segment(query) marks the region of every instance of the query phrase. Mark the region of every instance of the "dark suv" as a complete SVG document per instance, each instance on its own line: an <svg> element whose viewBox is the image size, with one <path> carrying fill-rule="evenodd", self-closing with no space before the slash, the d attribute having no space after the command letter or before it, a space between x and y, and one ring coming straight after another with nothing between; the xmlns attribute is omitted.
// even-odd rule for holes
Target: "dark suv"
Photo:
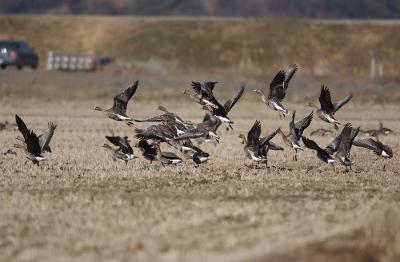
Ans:
<svg viewBox="0 0 400 262"><path fill-rule="evenodd" d="M29 66L33 69L36 69L38 66L38 56L30 46L26 42L20 41L12 41L0 41L0 68L3 69L10 65L14 65L20 70L25 66Z"/></svg>

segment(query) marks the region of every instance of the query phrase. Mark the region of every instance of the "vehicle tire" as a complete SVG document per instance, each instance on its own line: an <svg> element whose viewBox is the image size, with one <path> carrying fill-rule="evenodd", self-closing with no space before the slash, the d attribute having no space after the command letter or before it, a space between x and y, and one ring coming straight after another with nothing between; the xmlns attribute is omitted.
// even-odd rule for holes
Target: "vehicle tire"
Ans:
<svg viewBox="0 0 400 262"><path fill-rule="evenodd" d="M31 65L31 68L34 70L38 69L37 68L37 66L38 65L35 64Z"/></svg>
<svg viewBox="0 0 400 262"><path fill-rule="evenodd" d="M6 64L1 64L0 68L3 70L5 70L7 66Z"/></svg>
<svg viewBox="0 0 400 262"><path fill-rule="evenodd" d="M23 69L23 66L21 64L17 64L16 66L18 71L19 70Z"/></svg>

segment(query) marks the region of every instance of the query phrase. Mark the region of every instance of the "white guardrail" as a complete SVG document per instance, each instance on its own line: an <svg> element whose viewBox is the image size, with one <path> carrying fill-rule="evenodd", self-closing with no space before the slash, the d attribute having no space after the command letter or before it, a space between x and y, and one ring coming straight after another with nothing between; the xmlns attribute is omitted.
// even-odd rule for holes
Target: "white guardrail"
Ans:
<svg viewBox="0 0 400 262"><path fill-rule="evenodd" d="M71 71L92 71L96 70L96 60L95 56L91 54L75 53L69 52L49 51L47 58L47 70Z"/></svg>

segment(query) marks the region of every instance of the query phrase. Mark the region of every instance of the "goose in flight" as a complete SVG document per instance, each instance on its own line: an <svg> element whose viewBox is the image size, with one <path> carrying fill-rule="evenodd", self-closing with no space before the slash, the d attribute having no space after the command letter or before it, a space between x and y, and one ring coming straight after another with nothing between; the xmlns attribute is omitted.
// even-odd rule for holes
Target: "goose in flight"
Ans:
<svg viewBox="0 0 400 262"><path fill-rule="evenodd" d="M191 86L194 91L194 93L193 93L188 90L184 90L183 93L189 96L190 98L204 107L208 106L216 109L218 107L210 98L210 93L211 95L215 86L218 82L212 81L208 81L203 83L197 82L192 82Z"/></svg>
<svg viewBox="0 0 400 262"><path fill-rule="evenodd" d="M29 130L26 125L21 118L17 115L16 116L16 123L18 127L19 132L22 134L25 144L25 146L18 146L22 148L23 148L25 152L28 159L30 160L35 164L39 166L39 162L40 162L46 159L42 155L42 148L39 142L39 139L33 130Z"/></svg>
<svg viewBox="0 0 400 262"><path fill-rule="evenodd" d="M309 106L313 107L317 109L317 114L320 119L326 122L333 124L335 129L338 130L338 125L340 125L340 123L334 116L335 113L344 105L349 102L352 98L352 94L349 95L340 100L335 103L332 103L330 90L329 90L327 86L323 85L322 84L319 99L320 104L321 108L318 108L318 106L312 103L309 103Z"/></svg>
<svg viewBox="0 0 400 262"><path fill-rule="evenodd" d="M350 170L353 162L349 159L350 155L350 153L353 143L354 140L358 134L360 129L359 127L355 129L353 128L352 127L350 123L347 123L344 127L339 135L335 137L335 139L324 149L331 155L335 154L336 159L338 159L341 164L347 167L350 167Z"/></svg>
<svg viewBox="0 0 400 262"><path fill-rule="evenodd" d="M253 161L265 163L268 167L268 158L267 154L270 149L275 150L279 150L284 149L269 141L278 133L278 129L264 137L260 138L261 132L261 125L260 121L256 120L249 132L248 131L247 137L242 134L239 135L240 138L242 138L242 143L245 145L243 149L247 158Z"/></svg>
<svg viewBox="0 0 400 262"><path fill-rule="evenodd" d="M159 110L164 112L163 114L152 117L147 119L141 120L134 120L137 122L161 122L165 123L170 122L175 122L183 124L186 124L186 122L180 117L176 114L167 110L164 106L159 106L158 108Z"/></svg>
<svg viewBox="0 0 400 262"><path fill-rule="evenodd" d="M247 158L253 161L258 162L266 162L266 158L260 154L260 150L262 146L260 142L261 128L261 124L259 120L256 120L252 127L249 131L247 135L247 139L246 139L244 148L243 149Z"/></svg>
<svg viewBox="0 0 400 262"><path fill-rule="evenodd" d="M373 151L376 155L381 156L384 158L392 158L393 156L393 152L391 148L378 140L375 140L371 138L368 139L356 140L353 143L354 146L365 148L370 150Z"/></svg>
<svg viewBox="0 0 400 262"><path fill-rule="evenodd" d="M317 153L317 157L324 162L332 165L333 166L335 171L336 171L334 164L336 161L326 150L322 148L314 141L303 136L302 135L302 140L306 148L308 148L316 151Z"/></svg>
<svg viewBox="0 0 400 262"><path fill-rule="evenodd" d="M134 84L130 86L125 90L121 93L114 97L114 102L112 107L108 109L103 109L99 107L95 106L94 110L106 112L107 116L111 119L115 120L116 121L125 121L128 125L132 125L134 120L130 117L126 115L126 113L127 105L129 101L135 93L138 87L139 81L137 80Z"/></svg>
<svg viewBox="0 0 400 262"><path fill-rule="evenodd" d="M291 79L298 70L297 64L291 65L287 71L282 70L277 73L270 84L268 98L265 94L261 89L252 90L257 93L260 94L262 101L269 107L274 110L279 112L279 116L282 117L282 116L286 117L289 115L289 111L283 106L281 102L285 98L289 84Z"/></svg>
<svg viewBox="0 0 400 262"><path fill-rule="evenodd" d="M172 125L168 124L160 124L156 125L152 125L144 129L135 128L136 136L136 138L141 139L149 140L150 139L161 142L168 142L172 140L177 134L176 128Z"/></svg>
<svg viewBox="0 0 400 262"><path fill-rule="evenodd" d="M214 140L218 143L220 138L217 134L217 133L212 130L211 129L206 123L202 122L195 126L195 128L189 129L184 132L183 133L178 135L178 133L175 137L171 138L176 141L180 140L189 139L196 139L201 138L205 140Z"/></svg>
<svg viewBox="0 0 400 262"><path fill-rule="evenodd" d="M280 128L278 128L278 132L281 136L285 144L289 147L295 150L295 154L292 160L297 161L297 151L299 150L303 150L299 143L299 141L305 129L310 126L311 122L313 118L313 111L307 116L301 120L294 123L295 119L296 111L293 111L292 118L292 119L289 127L290 131L286 136Z"/></svg>
<svg viewBox="0 0 400 262"><path fill-rule="evenodd" d="M116 136L106 136L106 139L113 144L119 148L115 149L113 148L109 145L104 143L103 147L112 152L114 160L115 159L120 159L124 161L127 166L128 161L137 158L134 154L134 152L132 148L129 143L128 137L126 136L122 137Z"/></svg>
<svg viewBox="0 0 400 262"><path fill-rule="evenodd" d="M194 82L192 86L197 95L201 95L202 99L207 101L207 103L204 103L203 108L209 111L217 118L224 123L228 123L230 126L234 123L228 116L228 114L233 107L242 96L246 86L243 85L236 91L232 98L227 101L223 106L218 102L213 93L213 89L215 84L211 88L206 86L199 83Z"/></svg>

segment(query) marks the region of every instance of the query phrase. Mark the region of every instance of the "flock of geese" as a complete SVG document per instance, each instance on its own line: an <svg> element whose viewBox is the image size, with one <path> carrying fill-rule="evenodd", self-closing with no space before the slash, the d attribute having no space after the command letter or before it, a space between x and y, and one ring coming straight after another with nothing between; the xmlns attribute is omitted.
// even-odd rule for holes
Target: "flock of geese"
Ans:
<svg viewBox="0 0 400 262"><path fill-rule="evenodd" d="M233 128L234 121L229 117L229 113L242 96L245 90L245 85L241 86L228 101L222 105L214 96L214 89L218 82L192 82L191 89L182 91L207 112L202 122L196 123L184 120L176 114L162 106L158 109L163 113L146 119L135 119L127 115L127 105L139 86L138 80L121 93L114 97L113 106L107 110L96 106L94 110L105 112L107 118L125 123L130 127L139 122L153 123L145 128L135 128L135 136L139 141L132 147L127 136L105 136L106 140L112 144L104 144L103 147L110 152L114 160L121 159L127 164L130 160L138 158L134 153L133 147L139 148L142 156L150 162L159 161L162 165L179 164L185 159L191 159L197 166L209 160L209 154L198 147L203 143L208 142L219 143L220 137L217 132L218 128L224 124L228 130ZM284 148L271 140L277 135L281 136L284 145L294 151L293 161L297 161L297 154L305 148L316 151L316 156L322 161L333 166L336 172L336 163L351 169L352 163L350 152L353 145L359 147L371 150L376 154L384 158L391 158L393 153L391 148L378 140L379 135L387 135L394 132L381 124L378 130L361 130L360 127L355 128L349 123L344 124L342 129L329 144L324 147L311 139L303 136L304 130L310 126L314 116L314 111L296 122L296 110L290 112L282 103L287 93L290 81L298 69L297 65L292 65L285 71L279 71L271 81L267 96L262 89L252 90L261 96L262 102L271 109L277 112L280 118L286 118L291 117L287 134L280 128L261 138L261 122L257 119L246 135L240 134L244 148L245 156L254 163L263 163L268 167L268 151L273 150L284 150ZM16 115L16 122L19 132L23 135L16 138L22 143L13 145L23 150L29 160L38 165L41 161L45 160L44 152L51 153L50 142L57 126L53 122L48 123L48 128L43 134L37 135L34 131L29 129L20 117ZM329 124L337 131L342 124L335 117L335 113L352 99L351 94L333 103L329 88L322 84L319 97L319 106L310 103L319 119ZM309 134L323 136L336 134L333 130L320 128ZM159 144L166 143L178 153L162 151ZM374 138L356 140L358 133L363 133Z"/></svg>

